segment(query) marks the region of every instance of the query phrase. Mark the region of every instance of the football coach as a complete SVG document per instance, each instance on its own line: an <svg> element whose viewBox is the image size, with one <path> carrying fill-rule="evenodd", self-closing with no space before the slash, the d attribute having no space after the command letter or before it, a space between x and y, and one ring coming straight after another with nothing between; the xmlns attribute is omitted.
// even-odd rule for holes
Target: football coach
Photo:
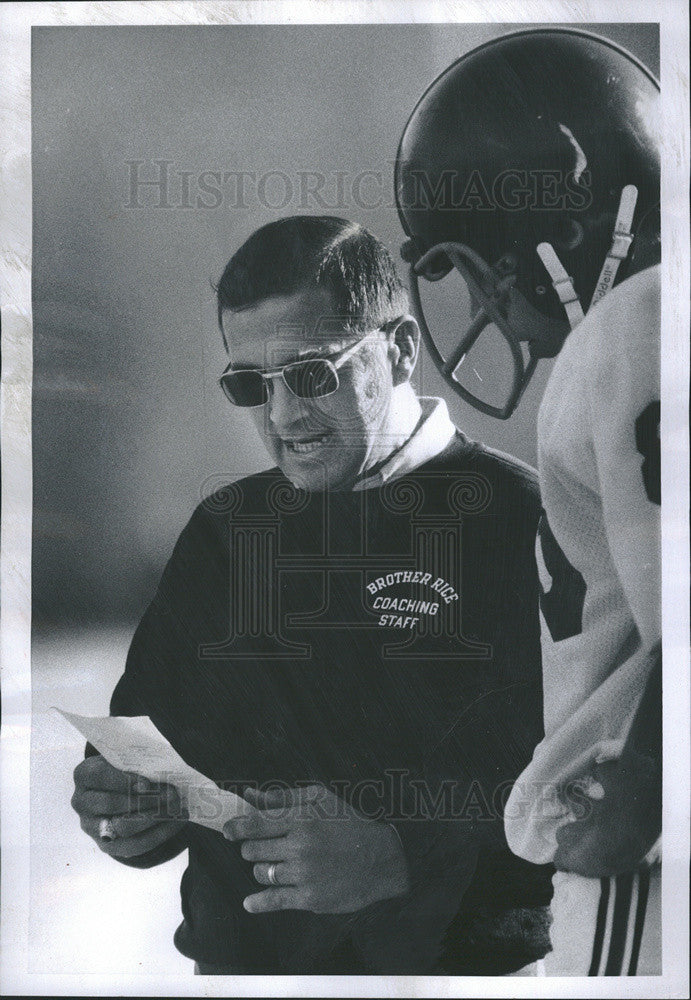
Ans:
<svg viewBox="0 0 691 1000"><path fill-rule="evenodd" d="M83 828L105 853L127 865L147 869L188 850L189 863L181 885L183 919L174 942L202 973L376 973L509 974L528 967L547 952L551 872L510 854L503 835L503 803L542 735L537 573L533 546L541 505L532 469L466 438L451 422L443 399L418 397L411 384L419 347L418 329L386 248L358 224L331 217L291 217L255 231L228 263L217 286L219 324L231 361L219 381L230 406L248 409L275 467L222 487L201 503L184 529L133 639L123 675L112 696L111 715L149 715L186 762L247 799L256 809L217 832L184 819L175 789L117 771L91 750L75 772L74 804Z"/></svg>

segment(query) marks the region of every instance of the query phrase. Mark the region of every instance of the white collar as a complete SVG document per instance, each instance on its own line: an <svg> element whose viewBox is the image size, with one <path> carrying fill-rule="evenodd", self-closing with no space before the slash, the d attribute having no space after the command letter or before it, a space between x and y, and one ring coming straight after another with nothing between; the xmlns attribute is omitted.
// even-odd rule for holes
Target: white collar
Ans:
<svg viewBox="0 0 691 1000"><path fill-rule="evenodd" d="M403 446L395 452L375 474L358 481L353 487L353 491L360 491L379 487L405 475L433 458L446 448L457 430L450 419L446 403L442 398L430 397L419 397L422 414L422 419L417 428Z"/></svg>

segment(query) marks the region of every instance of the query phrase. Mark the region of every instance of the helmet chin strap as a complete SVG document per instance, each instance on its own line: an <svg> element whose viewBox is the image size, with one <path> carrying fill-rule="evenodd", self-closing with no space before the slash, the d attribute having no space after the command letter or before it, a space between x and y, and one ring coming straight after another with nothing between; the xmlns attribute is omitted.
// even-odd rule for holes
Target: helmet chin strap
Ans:
<svg viewBox="0 0 691 1000"><path fill-rule="evenodd" d="M563 266L552 245L546 241L537 245L537 252L551 279L553 287L566 313L571 331L583 320L584 314L581 304L570 277Z"/></svg>
<svg viewBox="0 0 691 1000"><path fill-rule="evenodd" d="M620 264L628 255L633 239L631 228L639 190L633 185L628 185L623 188L613 236L613 240L610 250L601 270L590 305L590 308L603 297L612 287Z"/></svg>
<svg viewBox="0 0 691 1000"><path fill-rule="evenodd" d="M602 267L589 308L591 308L611 290L620 264L628 255L633 239L631 228L639 190L633 185L626 185L622 191L610 249ZM572 281L551 244L546 241L537 245L537 252L551 279L553 286L566 313L571 331L584 319L584 312Z"/></svg>

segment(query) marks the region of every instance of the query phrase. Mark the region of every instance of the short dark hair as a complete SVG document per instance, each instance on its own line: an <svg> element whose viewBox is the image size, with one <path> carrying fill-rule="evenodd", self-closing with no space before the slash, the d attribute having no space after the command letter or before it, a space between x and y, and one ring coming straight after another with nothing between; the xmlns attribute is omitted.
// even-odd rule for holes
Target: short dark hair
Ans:
<svg viewBox="0 0 691 1000"><path fill-rule="evenodd" d="M331 292L336 315L346 318L348 328L354 332L377 328L408 312L408 297L405 289L397 275L392 257L382 242L360 224L332 216L291 216L268 224L255 231L229 261L216 287L219 325L222 331L222 315L225 310L240 311L274 296L289 295L309 287L324 288Z"/></svg>

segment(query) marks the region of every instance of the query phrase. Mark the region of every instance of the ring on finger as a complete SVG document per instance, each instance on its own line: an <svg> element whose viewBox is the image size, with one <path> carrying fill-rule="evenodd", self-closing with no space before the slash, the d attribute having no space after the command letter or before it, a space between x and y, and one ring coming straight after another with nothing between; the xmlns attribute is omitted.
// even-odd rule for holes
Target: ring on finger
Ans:
<svg viewBox="0 0 691 1000"><path fill-rule="evenodd" d="M254 865L254 876L256 880L262 884L267 884L273 886L277 886L282 884L277 877L277 873L278 863L258 863Z"/></svg>
<svg viewBox="0 0 691 1000"><path fill-rule="evenodd" d="M98 831L100 839L104 841L111 841L116 840L117 836L112 819L106 818L102 818L99 822Z"/></svg>

